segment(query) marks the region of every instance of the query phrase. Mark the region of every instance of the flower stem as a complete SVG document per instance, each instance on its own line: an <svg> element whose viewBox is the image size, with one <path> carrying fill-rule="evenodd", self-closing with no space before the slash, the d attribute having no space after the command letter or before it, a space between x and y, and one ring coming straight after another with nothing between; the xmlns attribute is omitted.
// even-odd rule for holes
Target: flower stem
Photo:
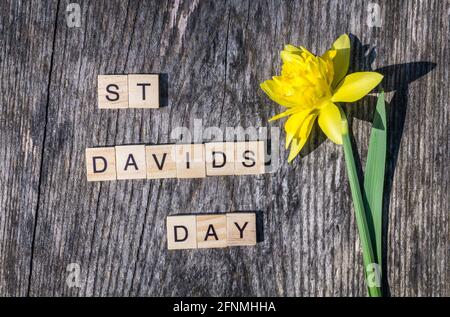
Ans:
<svg viewBox="0 0 450 317"><path fill-rule="evenodd" d="M345 114L341 109L342 129L342 134L345 159L355 212L356 221L362 248L364 268L364 272L368 289L369 297L381 297L382 295L380 281L379 267L373 251L373 242L371 239L370 232L364 206L362 193L359 181L351 142L348 130L348 122Z"/></svg>

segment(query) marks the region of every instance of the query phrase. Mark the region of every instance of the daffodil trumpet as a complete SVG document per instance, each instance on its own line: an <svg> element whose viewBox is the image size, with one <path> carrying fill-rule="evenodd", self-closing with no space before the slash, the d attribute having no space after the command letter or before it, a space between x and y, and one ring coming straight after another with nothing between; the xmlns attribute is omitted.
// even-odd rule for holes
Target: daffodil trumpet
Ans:
<svg viewBox="0 0 450 317"><path fill-rule="evenodd" d="M343 145L346 164L355 210L356 219L363 252L363 258L367 282L368 269L375 264L381 264L377 260L375 239L371 235L370 225L367 218L363 197L356 170L356 166L351 144L347 119L339 104L354 102L364 97L382 81L383 76L376 72L358 72L347 74L349 66L350 54L350 39L346 33L337 39L329 50L320 56L316 56L302 46L286 45L281 53L282 65L281 74L261 83L262 90L275 102L286 108L285 111L271 118L270 121L288 117L284 126L286 134L286 149L290 148L288 163L292 161L300 152L306 143L316 120L321 129L330 140L337 144ZM381 296L381 289L379 284L368 283L368 292L370 296Z"/></svg>

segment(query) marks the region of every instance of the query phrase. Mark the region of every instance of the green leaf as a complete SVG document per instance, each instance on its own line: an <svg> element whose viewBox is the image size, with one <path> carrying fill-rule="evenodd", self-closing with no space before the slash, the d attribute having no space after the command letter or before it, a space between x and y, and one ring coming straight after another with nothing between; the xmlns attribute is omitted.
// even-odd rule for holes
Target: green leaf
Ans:
<svg viewBox="0 0 450 317"><path fill-rule="evenodd" d="M382 261L382 216L383 196L385 173L387 142L387 129L386 110L384 96L384 92L381 92L378 97L369 144L368 154L364 177L364 187L366 199L366 216L371 224L371 240L375 242L373 248L377 258L377 262L381 269Z"/></svg>
<svg viewBox="0 0 450 317"><path fill-rule="evenodd" d="M346 164L348 177L355 211L355 217L362 249L364 268L368 291L369 296L374 297L382 296L382 289L378 286L371 286L368 281L369 269L377 260L374 249L375 244L371 236L371 223L369 223L365 209L364 196L363 196L358 176L355 159L349 134L348 133L348 123L344 112L340 108L341 114L341 118L343 125L343 132L342 136L343 140L344 156Z"/></svg>

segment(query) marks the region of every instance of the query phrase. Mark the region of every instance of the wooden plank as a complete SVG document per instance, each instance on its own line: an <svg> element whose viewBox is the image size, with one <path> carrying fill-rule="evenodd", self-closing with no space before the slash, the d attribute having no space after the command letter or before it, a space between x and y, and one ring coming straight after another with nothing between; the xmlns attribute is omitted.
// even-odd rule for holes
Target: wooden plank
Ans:
<svg viewBox="0 0 450 317"><path fill-rule="evenodd" d="M52 67L53 36L57 6L56 2L30 1L2 1L0 12L0 175L0 296L25 296L28 291L35 219L39 197L40 179L43 151L43 145L46 123L49 83L49 78Z"/></svg>
<svg viewBox="0 0 450 317"><path fill-rule="evenodd" d="M151 24L146 24L144 29L132 36L133 30L142 27L142 23L154 23L153 29L158 35L164 10L158 7L149 7L141 11L137 2L121 2L103 1L81 4L81 28L67 29L63 11L68 2L63 0L57 23L54 62L50 98L48 128L46 134L46 147L47 159L44 167L39 215L37 223L30 295L90 295L127 294L130 288L147 211L151 218L156 208L149 203L150 182L146 180L134 180L111 182L89 182L83 180L80 162L83 162L84 147L147 143L153 135L143 124L148 121L148 111L123 109L117 110L98 109L96 104L97 96L96 81L99 74L151 73L154 67L150 64L144 66L137 63L137 55L142 63L145 54L158 54L148 46L151 40L143 34L152 34ZM78 264L81 270L82 288L71 288L64 282L68 273L65 268L72 263ZM139 136L142 128L146 131L141 140ZM161 233L165 228L161 222Z"/></svg>
<svg viewBox="0 0 450 317"><path fill-rule="evenodd" d="M378 29L367 25L368 3L355 0L321 1L160 1L156 2L80 1L82 28L67 28L64 12L69 0L62 0L59 6L52 68L50 61L52 26L48 25L55 16L55 4L10 2L1 12L11 24L1 31L2 95L0 104L9 106L1 115L2 163L1 202L7 212L0 215L0 295L25 294L30 279L30 295L79 295L282 296L365 296L361 255L341 148L328 141L316 129L301 158L287 165L283 140L279 145L281 167L272 174L191 179L132 180L116 182L86 182L83 151L89 147L128 144L173 144L170 135L174 128L186 127L193 131L197 119L201 119L204 128L283 126L281 122L267 123L268 118L283 110L269 100L259 88L259 83L280 72L279 50L287 43L302 45L319 54L326 50L337 36L350 30L363 43L377 46L377 58L372 62L373 53L367 55L357 41L352 42L357 49L352 59L352 71L398 64L384 70L389 100L389 142L388 185L387 280L391 294L395 296L449 296L448 194L449 190L448 89L443 83L448 82L449 29L447 0L380 2L382 24ZM171 214L221 213L256 210L264 229L262 242L253 247L174 252L167 250L164 219ZM98 74L161 74L161 109L98 110L96 83ZM370 127L368 123L375 103L372 97L349 107L356 144L364 162ZM67 285L67 266L72 263L80 265L82 282L79 288ZM45 121L46 79L51 67L48 115ZM33 251L31 247L36 203L38 208ZM194 139L185 142L206 142L192 133ZM416 62L432 62L438 65L430 72L430 64Z"/></svg>

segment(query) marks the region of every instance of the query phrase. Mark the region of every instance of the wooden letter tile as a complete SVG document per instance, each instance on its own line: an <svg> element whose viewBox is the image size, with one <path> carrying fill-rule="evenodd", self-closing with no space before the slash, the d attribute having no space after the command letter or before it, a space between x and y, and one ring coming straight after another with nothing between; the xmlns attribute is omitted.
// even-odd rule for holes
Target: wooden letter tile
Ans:
<svg viewBox="0 0 450 317"><path fill-rule="evenodd" d="M201 178L206 177L205 159L204 150L204 144L187 144L185 145L176 145L176 155L177 177L180 178Z"/></svg>
<svg viewBox="0 0 450 317"><path fill-rule="evenodd" d="M86 156L87 178L88 181L97 181L116 180L116 168L115 147L104 147L102 148L86 148Z"/></svg>
<svg viewBox="0 0 450 317"><path fill-rule="evenodd" d="M168 250L182 249L193 249L197 248L196 233L196 216L192 215L185 215L183 216L168 216L166 220Z"/></svg>
<svg viewBox="0 0 450 317"><path fill-rule="evenodd" d="M147 179L173 178L177 178L177 173L175 155L175 145L153 145L151 146L146 146L147 175Z"/></svg>
<svg viewBox="0 0 450 317"><path fill-rule="evenodd" d="M198 215L197 218L197 248L221 248L227 246L227 233L226 224L227 222L226 215Z"/></svg>
<svg viewBox="0 0 450 317"><path fill-rule="evenodd" d="M209 176L230 175L234 175L235 146L233 142L220 142L216 143L206 143L205 146L206 168L206 174Z"/></svg>
<svg viewBox="0 0 450 317"><path fill-rule="evenodd" d="M159 76L156 74L129 74L128 77L129 103L129 108L159 108Z"/></svg>
<svg viewBox="0 0 450 317"><path fill-rule="evenodd" d="M128 108L128 80L127 75L98 75L98 104L99 108L104 109L111 109Z"/></svg>
<svg viewBox="0 0 450 317"><path fill-rule="evenodd" d="M246 142L235 142L235 175L244 175L263 174L265 171L265 158L264 141L250 141Z"/></svg>
<svg viewBox="0 0 450 317"><path fill-rule="evenodd" d="M228 246L239 246L256 245L256 213L227 213L227 242Z"/></svg>
<svg viewBox="0 0 450 317"><path fill-rule="evenodd" d="M117 175L117 179L146 179L146 164L145 145L126 145L124 146L116 146L116 159Z"/></svg>

